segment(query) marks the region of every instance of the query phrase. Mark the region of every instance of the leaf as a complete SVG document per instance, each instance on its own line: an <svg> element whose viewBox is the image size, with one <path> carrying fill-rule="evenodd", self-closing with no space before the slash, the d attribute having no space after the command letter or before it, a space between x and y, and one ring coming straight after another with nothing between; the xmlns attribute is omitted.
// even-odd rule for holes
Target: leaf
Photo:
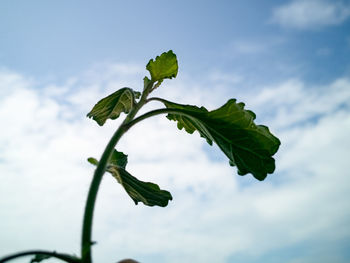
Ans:
<svg viewBox="0 0 350 263"><path fill-rule="evenodd" d="M157 56L155 60L151 59L148 63L146 67L146 68L150 73L152 81L154 82L159 81L157 82L161 82L166 78L170 79L177 76L178 70L178 64L176 56L171 49L167 52L165 52L160 55L161 56Z"/></svg>
<svg viewBox="0 0 350 263"><path fill-rule="evenodd" d="M147 77L145 76L143 80L144 82L144 89L146 89L151 82L151 80Z"/></svg>
<svg viewBox="0 0 350 263"><path fill-rule="evenodd" d="M139 180L133 176L124 169L116 166L111 166L106 170L111 173L124 188L130 197L132 198L136 205L141 202L148 206L157 206L164 207L168 205L169 200L172 200L172 197L169 191L161 190L158 185L150 182L144 182Z"/></svg>
<svg viewBox="0 0 350 263"><path fill-rule="evenodd" d="M268 174L273 173L275 169L275 161L272 157L277 151L280 145L280 140L272 134L266 126L254 124L255 114L251 111L244 109L244 103L236 103L236 99L231 99L223 106L213 111L209 111L203 107L199 108L196 106L178 104L161 99L158 99L168 108L180 110L180 113L170 114L166 115L168 119L176 121L179 129L183 128L190 134L197 130L201 136L205 138L211 146L214 141L229 159L231 165L236 165L238 169L238 175L244 175L250 172L257 180L264 180Z"/></svg>
<svg viewBox="0 0 350 263"><path fill-rule="evenodd" d="M47 255L37 254L34 256L35 257L31 259L30 263L40 262L47 259L51 258L51 256Z"/></svg>
<svg viewBox="0 0 350 263"><path fill-rule="evenodd" d="M116 150L114 150L111 157L110 156L109 164L111 165L115 165L120 167L124 169L126 169L125 168L127 164L127 155L126 155L123 153Z"/></svg>
<svg viewBox="0 0 350 263"><path fill-rule="evenodd" d="M123 187L136 204L139 202L143 202L146 206L159 206L164 207L168 205L169 200L172 200L172 197L169 191L161 190L158 185L150 182L144 182L139 180L126 171L125 169L127 162L127 155L121 152L114 150L107 166L106 171L112 174L112 175ZM87 160L94 165L98 165L98 161L94 158L91 157Z"/></svg>
<svg viewBox="0 0 350 263"><path fill-rule="evenodd" d="M113 120L119 117L120 113L125 112L123 113L128 113L132 108L135 102L135 98L139 98L141 93L136 92L129 88L123 88L100 100L87 115L87 117L92 118L101 126L105 123L108 118Z"/></svg>
<svg viewBox="0 0 350 263"><path fill-rule="evenodd" d="M89 157L87 160L88 162L92 164L97 166L98 164L98 163L97 159L93 158L94 157Z"/></svg>

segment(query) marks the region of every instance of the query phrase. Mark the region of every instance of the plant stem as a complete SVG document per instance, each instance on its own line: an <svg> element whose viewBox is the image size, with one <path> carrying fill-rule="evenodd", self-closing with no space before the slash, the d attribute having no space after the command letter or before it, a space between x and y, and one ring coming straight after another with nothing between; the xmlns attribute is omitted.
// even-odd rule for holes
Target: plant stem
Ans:
<svg viewBox="0 0 350 263"><path fill-rule="evenodd" d="M17 258L20 257L32 255L44 255L60 259L69 263L79 263L81 262L80 259L76 258L71 257L73 256L58 253L54 251L55 252L51 252L42 250L32 250L30 251L26 251L13 254L0 259L0 263L3 263Z"/></svg>
<svg viewBox="0 0 350 263"><path fill-rule="evenodd" d="M97 167L94 173L93 179L91 183L86 203L84 216L83 221L82 237L81 252L82 262L87 263L92 263L91 252L91 245L94 243L91 241L92 231L92 225L94 208L98 190L104 173L109 159L113 151L115 146L119 140L126 130L122 124L117 130L114 134L106 147L104 151Z"/></svg>
<svg viewBox="0 0 350 263"><path fill-rule="evenodd" d="M126 124L133 120L137 113L144 104L147 103L147 97L152 89L154 82L150 81L147 86L144 90L140 99L138 103L136 103L123 122L116 131L110 140L105 149L100 159L94 174L89 190L84 212L82 232L81 249L81 253L82 263L92 263L91 247L93 243L91 239L92 233L93 214L98 191L103 175L105 172L108 161L116 145L122 136L131 126L129 128Z"/></svg>
<svg viewBox="0 0 350 263"><path fill-rule="evenodd" d="M126 128L129 129L136 124L141 121L154 116L162 114L167 114L171 113L185 116L192 119L194 117L189 114L185 114L187 113L183 111L185 110L180 109L168 108L161 108L163 109L158 109L150 111L134 119L126 124L125 125Z"/></svg>

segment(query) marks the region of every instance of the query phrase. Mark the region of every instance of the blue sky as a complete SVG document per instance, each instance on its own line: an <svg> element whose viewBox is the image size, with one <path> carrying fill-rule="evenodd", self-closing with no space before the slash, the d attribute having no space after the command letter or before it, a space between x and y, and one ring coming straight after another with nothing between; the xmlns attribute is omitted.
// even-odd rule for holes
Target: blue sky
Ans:
<svg viewBox="0 0 350 263"><path fill-rule="evenodd" d="M132 257L142 262L216 262L221 263L283 262L292 263L349 262L350 208L348 200L350 189L350 175L348 170L350 115L350 2L341 0L235 1L73 1L4 1L0 2L0 117L3 127L0 136L0 255L35 248L79 253L80 226L85 198L93 169L85 161L88 156L98 157L118 123L109 122L102 128L84 116L98 100L126 85L140 91L147 61L170 48L177 54L180 68L177 79L165 81L156 95L182 103L203 105L211 109L220 106L230 98L236 98L257 114L257 123L267 125L283 142L276 157L277 171L263 182L255 181L251 175L240 177L216 147L210 147L197 135L189 135L176 129L176 125L165 118L156 118L136 126L121 142L119 149L129 154L129 171L142 180L153 181L172 192L174 199L167 208L136 207L113 178L105 177L98 199L94 228L94 238L98 243L93 250L96 260L102 262Z"/></svg>
<svg viewBox="0 0 350 263"><path fill-rule="evenodd" d="M182 59L182 71L200 74L210 68L239 71L261 81L274 79L278 76L287 77L298 75L310 80L329 81L334 73L339 75L349 73L347 62L349 54L349 34L347 29L350 24L346 14L347 2L337 2L333 5L342 5L329 14L320 17L316 15L314 21L309 13L304 15L311 18L302 25L284 23L276 14L282 5L281 1L250 1L246 3L242 1L222 1L215 3L211 1L202 1L198 2L178 1L167 5L160 1L145 2L137 1L105 1L101 2L89 1L80 2L62 1L51 3L44 1L26 2L2 1L0 13L1 17L0 33L2 40L0 44L1 51L0 56L3 65L20 70L25 73L43 76L48 74L63 77L67 77L101 61L147 61L149 57L168 49L173 49ZM324 10L324 5L315 11Z"/></svg>

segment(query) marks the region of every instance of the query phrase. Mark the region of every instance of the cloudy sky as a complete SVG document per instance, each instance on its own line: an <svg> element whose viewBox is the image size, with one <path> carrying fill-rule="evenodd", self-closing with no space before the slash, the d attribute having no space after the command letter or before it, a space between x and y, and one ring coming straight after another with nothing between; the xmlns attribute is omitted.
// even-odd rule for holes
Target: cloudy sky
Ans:
<svg viewBox="0 0 350 263"><path fill-rule="evenodd" d="M90 156L99 157L120 121L108 121L103 128L84 116L98 100L124 86L142 90L142 79L147 73L145 66L149 59L171 48L178 55L179 73L177 79L165 81L155 95L181 103L197 104L212 109L223 105L230 97L245 102L246 107L257 114L257 123L266 125L283 142L276 156L277 171L261 183L250 175L240 177L216 146L210 146L197 134L190 135L177 129L175 123L160 115L133 127L117 147L129 156L128 171L142 180L155 182L172 193L173 199L167 208L148 207L134 204L114 178L106 174L99 191L94 222L93 239L97 241L93 253L96 262L113 262L130 256L144 263L206 262L229 263L285 262L290 263L344 263L350 261L350 173L348 168L350 151L350 1L343 0L233 1L107 1L33 1L1 0L0 8L0 255L31 249L44 249L79 254L81 226L84 204L94 168L85 161ZM153 102L145 110L163 107Z"/></svg>

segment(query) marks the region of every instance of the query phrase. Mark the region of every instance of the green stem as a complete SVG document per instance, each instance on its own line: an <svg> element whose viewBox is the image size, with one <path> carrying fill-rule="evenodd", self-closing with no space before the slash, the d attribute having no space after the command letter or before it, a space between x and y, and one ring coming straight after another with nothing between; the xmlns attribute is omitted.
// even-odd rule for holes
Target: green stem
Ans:
<svg viewBox="0 0 350 263"><path fill-rule="evenodd" d="M51 252L42 250L32 250L30 251L26 251L13 254L0 259L0 263L3 263L20 257L32 255L43 255L60 259L60 260L65 261L69 263L81 263L80 259L76 258L71 257L73 256L58 253L54 251L55 252Z"/></svg>
<svg viewBox="0 0 350 263"><path fill-rule="evenodd" d="M150 81L147 86L144 90L140 99L138 103L136 103L123 122L113 135L106 147L100 159L94 174L89 190L84 212L82 232L81 249L81 255L83 263L92 263L91 247L93 243L91 239L92 235L92 230L93 216L95 204L99 187L101 183L103 176L105 172L108 161L116 145L122 136L129 128L126 124L133 120L137 113L144 104L147 103L147 97L152 89L154 82Z"/></svg>
<svg viewBox="0 0 350 263"><path fill-rule="evenodd" d="M185 116L192 119L194 117L189 114L187 114L184 110L180 109L170 108L164 108L162 109L158 109L150 111L134 119L126 124L125 125L126 128L129 129L136 124L141 121L154 116L162 114L177 114Z"/></svg>
<svg viewBox="0 0 350 263"><path fill-rule="evenodd" d="M98 190L109 159L117 143L126 130L122 124L114 134L106 147L104 151L97 167L94 173L93 179L91 183L86 203L84 216L83 221L82 238L82 242L81 246L82 250L81 252L82 262L87 263L92 263L91 250L91 245L94 243L91 241L92 231L92 225L94 208Z"/></svg>

